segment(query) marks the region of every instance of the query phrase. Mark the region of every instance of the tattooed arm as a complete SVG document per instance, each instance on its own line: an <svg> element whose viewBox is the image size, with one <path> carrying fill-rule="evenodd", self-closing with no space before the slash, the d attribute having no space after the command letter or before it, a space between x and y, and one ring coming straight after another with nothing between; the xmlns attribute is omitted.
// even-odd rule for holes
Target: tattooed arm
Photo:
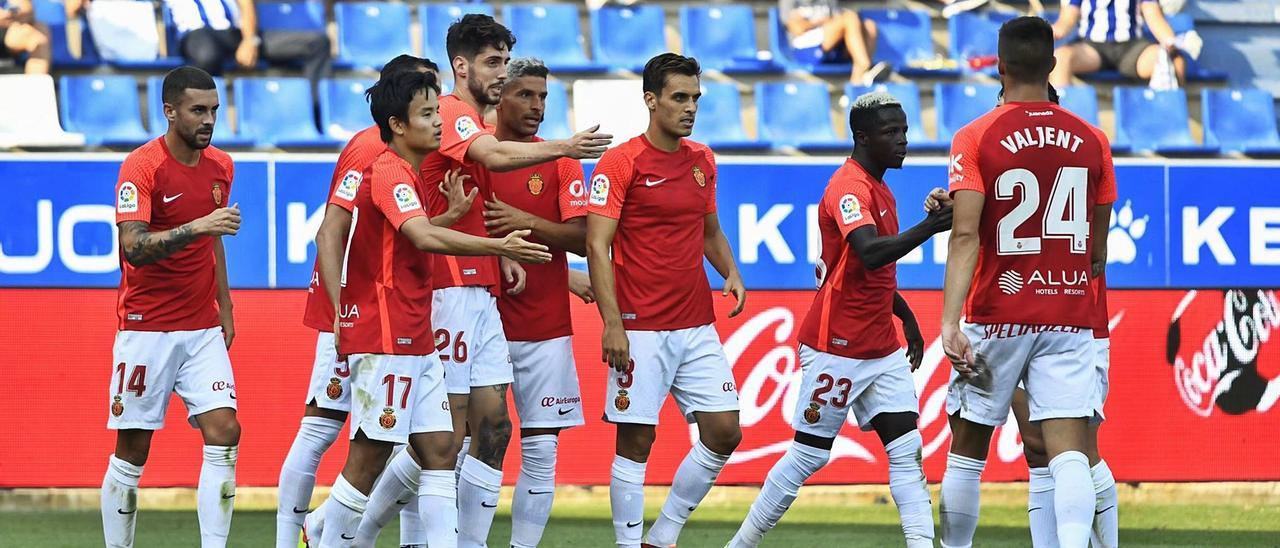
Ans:
<svg viewBox="0 0 1280 548"><path fill-rule="evenodd" d="M205 216L175 228L163 231L150 232L148 223L140 221L125 221L118 224L121 250L125 258L131 265L142 266L154 263L164 259L185 247L199 237L208 236L234 235L238 230L240 223L240 213L237 205L227 208L220 208Z"/></svg>

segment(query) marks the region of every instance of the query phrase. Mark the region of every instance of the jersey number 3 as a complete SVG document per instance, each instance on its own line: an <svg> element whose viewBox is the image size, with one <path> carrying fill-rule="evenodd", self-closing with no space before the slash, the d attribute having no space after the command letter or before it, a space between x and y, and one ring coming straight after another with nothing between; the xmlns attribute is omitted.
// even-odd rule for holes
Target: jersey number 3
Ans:
<svg viewBox="0 0 1280 548"><path fill-rule="evenodd" d="M1032 255L1041 253L1042 239L1063 239L1070 240L1070 253L1081 254L1087 252L1087 240L1090 227L1087 218L1087 167L1061 167L1049 195L1042 222L1042 236L1016 237L1014 232L1034 215L1040 208L1040 184L1035 174L1026 169L1018 168L1004 172L995 182L996 199L1001 200L1015 199L1017 189L1021 188L1022 200L997 223L998 244L997 253L1001 255Z"/></svg>

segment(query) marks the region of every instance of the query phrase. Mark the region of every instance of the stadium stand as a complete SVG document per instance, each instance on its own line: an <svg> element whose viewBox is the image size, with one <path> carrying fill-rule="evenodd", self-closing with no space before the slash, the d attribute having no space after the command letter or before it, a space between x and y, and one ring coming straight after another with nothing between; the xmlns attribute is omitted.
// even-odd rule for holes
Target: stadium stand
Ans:
<svg viewBox="0 0 1280 548"><path fill-rule="evenodd" d="M1060 98L1061 106L1093 125L1100 126L1097 93L1092 86L1074 85L1057 90Z"/></svg>
<svg viewBox="0 0 1280 548"><path fill-rule="evenodd" d="M540 129L539 134L542 138L550 140L570 137L574 133L571 129L568 90L563 81L548 78L547 83L547 90L548 94L544 106L544 119Z"/></svg>
<svg viewBox="0 0 1280 548"><path fill-rule="evenodd" d="M668 51L665 35L665 14L661 5L639 5L635 6L606 6L590 12L592 35L592 49L596 60L618 70L642 71L646 62L655 55Z"/></svg>
<svg viewBox="0 0 1280 548"><path fill-rule="evenodd" d="M832 123L830 97L825 84L796 81L758 82L755 86L755 96L759 130L759 137L779 145L791 146L802 151L847 151L851 146L844 137L836 133Z"/></svg>
<svg viewBox="0 0 1280 548"><path fill-rule="evenodd" d="M365 97L365 91L373 84L373 80L357 79L333 79L323 81L319 87L320 101L320 121L323 132L330 137L337 139L348 139L360 130L372 125L369 107Z"/></svg>
<svg viewBox="0 0 1280 548"><path fill-rule="evenodd" d="M95 46L88 25L82 15L77 17L81 34L79 41L81 45L80 56L71 53L68 37L68 21L65 4L60 0L32 0L36 19L50 28L52 52L52 62L54 70L65 69L80 69L96 67L102 63Z"/></svg>
<svg viewBox="0 0 1280 548"><path fill-rule="evenodd" d="M739 90L737 84L725 82L716 82L708 80L702 82L702 96L698 102L698 112L694 132L691 138L707 144L716 150L733 151L756 150L766 150L772 146L770 142L751 138L746 133L741 116L742 110Z"/></svg>
<svg viewBox="0 0 1280 548"><path fill-rule="evenodd" d="M53 80L50 75L0 75L0 104L6 105L6 111L0 118L0 148L33 147L62 147L81 146L85 144L85 135L64 131L59 120Z"/></svg>
<svg viewBox="0 0 1280 548"><path fill-rule="evenodd" d="M385 2L339 2L334 4L334 11L338 29L338 54L334 66L348 66L364 69L379 70L384 62L400 54L413 52L410 34L409 4Z"/></svg>
<svg viewBox="0 0 1280 548"><path fill-rule="evenodd" d="M482 3L460 3L448 4L426 3L419 5L418 9L420 26L422 30L423 42L423 53L424 57L438 64L444 72L448 72L449 60L446 51L445 42L449 26L464 15L471 13L478 13L493 16L495 11L491 5Z"/></svg>
<svg viewBox="0 0 1280 548"><path fill-rule="evenodd" d="M1116 143L1125 146L1130 146L1135 151L1174 155L1216 152L1218 148L1198 145L1193 139L1189 129L1189 117L1185 89L1157 91L1141 87L1118 86L1114 90L1114 107L1116 123Z"/></svg>
<svg viewBox="0 0 1280 548"><path fill-rule="evenodd" d="M1249 155L1280 155L1280 137L1277 133L1277 123L1274 99L1266 91L1258 89L1205 89L1201 98L1205 145L1218 146L1225 152L1237 152Z"/></svg>
<svg viewBox="0 0 1280 548"><path fill-rule="evenodd" d="M579 19L578 5L563 3L541 3L537 4L508 4L503 7L502 21L517 37L520 54L540 58L553 72L605 72L608 66L591 61L584 50L584 40Z"/></svg>
<svg viewBox="0 0 1280 548"><path fill-rule="evenodd" d="M242 137L239 132L233 116L234 110L228 98L228 89L226 80L221 77L214 77L214 81L217 88L220 106L217 114L217 121L212 141L218 147L245 147L254 145L252 140ZM146 80L146 105L149 134L154 136L163 134L167 129L168 123L164 116L162 91L163 83L163 76L152 76Z"/></svg>
<svg viewBox="0 0 1280 548"><path fill-rule="evenodd" d="M768 9L767 33L769 42L769 53L772 60L780 66L791 71L809 72L818 75L849 75L851 63L816 63L810 60L802 60L796 55L789 41L784 27L779 16L777 8Z"/></svg>
<svg viewBox="0 0 1280 548"><path fill-rule="evenodd" d="M240 135L251 140L258 146L299 147L333 147L342 145L343 140L326 137L316 129L312 112L313 101L308 80L296 77L274 78L252 78L238 78L234 83L233 95L238 117Z"/></svg>
<svg viewBox="0 0 1280 548"><path fill-rule="evenodd" d="M88 145L138 145L151 138L143 127L137 81L131 75L59 76L59 109L64 127L72 131L84 134Z"/></svg>
<svg viewBox="0 0 1280 548"><path fill-rule="evenodd" d="M875 91L885 92L895 97L901 105L907 117L908 129L907 136L910 149L914 151L947 151L951 143L929 139L926 134L921 115L920 92L919 88L914 82L905 81L894 83L881 83L868 87L856 86L850 83L846 84L844 89L845 97L844 106L850 105L860 95Z"/></svg>
<svg viewBox="0 0 1280 548"><path fill-rule="evenodd" d="M586 79L579 79L572 84L572 98L575 130L582 130L599 124L601 132L614 135L616 143L624 142L634 136L644 132L648 124L648 111L642 100L620 101L620 97L641 97L643 93L640 79L610 79L606 80Z"/></svg>
<svg viewBox="0 0 1280 548"><path fill-rule="evenodd" d="M684 54L697 58L704 69L716 70L730 74L776 72L783 68L771 59L760 59L756 37L754 15L750 6L718 4L714 5L682 5L679 10L679 25Z"/></svg>
<svg viewBox="0 0 1280 548"><path fill-rule="evenodd" d="M937 134L940 141L949 142L957 131L970 122L991 110L996 104L1000 86L992 84L964 83L939 83L935 84L934 95L937 113Z"/></svg>
<svg viewBox="0 0 1280 548"><path fill-rule="evenodd" d="M306 31L313 31L324 32L326 28L325 7L322 2L310 0L301 1L279 1L261 2L255 4L259 30Z"/></svg>
<svg viewBox="0 0 1280 548"><path fill-rule="evenodd" d="M992 11L983 12L961 12L948 19L949 49L951 56L960 62L962 72L978 72L995 78L997 72L994 63L975 68L970 64L970 60L983 60L983 58L993 58L997 53L997 42L999 28L1003 23L1016 17L1017 13Z"/></svg>
<svg viewBox="0 0 1280 548"><path fill-rule="evenodd" d="M931 63L939 58L935 51L931 35L931 23L928 13L914 10L888 9L869 9L858 12L863 18L875 21L878 30L876 48L872 58L873 62L885 61L891 64L896 72L905 76L930 76L937 77L958 75L960 69L942 66L933 67Z"/></svg>

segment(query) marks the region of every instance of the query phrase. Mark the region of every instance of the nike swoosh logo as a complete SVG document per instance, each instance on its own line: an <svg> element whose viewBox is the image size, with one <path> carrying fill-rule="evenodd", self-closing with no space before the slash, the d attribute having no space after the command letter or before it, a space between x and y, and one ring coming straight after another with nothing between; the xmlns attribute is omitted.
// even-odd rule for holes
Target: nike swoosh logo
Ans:
<svg viewBox="0 0 1280 548"><path fill-rule="evenodd" d="M223 495L222 498L223 500L227 500L235 497L237 495L233 494L231 495Z"/></svg>
<svg viewBox="0 0 1280 548"><path fill-rule="evenodd" d="M569 409L560 409L558 410L558 414L562 416L570 413L574 410L571 408Z"/></svg>
<svg viewBox="0 0 1280 548"><path fill-rule="evenodd" d="M880 215L883 216L887 214L888 210L882 210L881 212L880 210Z"/></svg>
<svg viewBox="0 0 1280 548"><path fill-rule="evenodd" d="M308 512L308 509L304 508L300 509L297 507L293 507L293 512L297 514L303 514Z"/></svg>
<svg viewBox="0 0 1280 548"><path fill-rule="evenodd" d="M356 538L353 536L349 536L345 534L340 535L340 536L342 540L353 540Z"/></svg>
<svg viewBox="0 0 1280 548"><path fill-rule="evenodd" d="M635 522L629 522L625 525L629 528L633 528L638 526L641 525L642 521L639 521Z"/></svg>
<svg viewBox="0 0 1280 548"><path fill-rule="evenodd" d="M552 491L536 491L532 489L528 489L528 494L533 495L542 495L551 494L554 492Z"/></svg>
<svg viewBox="0 0 1280 548"><path fill-rule="evenodd" d="M1037 510L1041 510L1043 508L1041 507L1033 507L1028 509L1028 513L1033 512Z"/></svg>
<svg viewBox="0 0 1280 548"><path fill-rule="evenodd" d="M117 512L122 515L128 515L136 513L136 509L132 511L127 512L121 509L118 509Z"/></svg>
<svg viewBox="0 0 1280 548"><path fill-rule="evenodd" d="M497 504L495 503L491 505L484 502L481 502L481 506L485 508L496 508Z"/></svg>
<svg viewBox="0 0 1280 548"><path fill-rule="evenodd" d="M656 186L663 183L667 181L667 177L659 180L652 180L646 179L645 184L650 187Z"/></svg>
<svg viewBox="0 0 1280 548"><path fill-rule="evenodd" d="M406 505L411 501L407 500L397 500L396 503L398 505Z"/></svg>
<svg viewBox="0 0 1280 548"><path fill-rule="evenodd" d="M1095 512L1095 515L1101 515L1106 512L1116 507L1113 505L1105 508L1101 510Z"/></svg>
<svg viewBox="0 0 1280 548"><path fill-rule="evenodd" d="M236 400L237 399L236 395L232 394L230 395L230 399Z"/></svg>
<svg viewBox="0 0 1280 548"><path fill-rule="evenodd" d="M690 512L692 512L696 510L696 506L692 506L688 508L689 513Z"/></svg>
<svg viewBox="0 0 1280 548"><path fill-rule="evenodd" d="M177 199L183 195L183 193L179 193L179 194L172 196L163 196L163 202L165 203L169 203Z"/></svg>

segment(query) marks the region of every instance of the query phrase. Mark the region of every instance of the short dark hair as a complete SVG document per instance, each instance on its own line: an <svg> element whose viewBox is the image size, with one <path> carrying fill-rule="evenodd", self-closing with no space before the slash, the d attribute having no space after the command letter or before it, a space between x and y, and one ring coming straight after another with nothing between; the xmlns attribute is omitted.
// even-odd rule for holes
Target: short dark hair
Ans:
<svg viewBox="0 0 1280 548"><path fill-rule="evenodd" d="M504 45L509 52L513 48L516 42L516 38L508 28L499 23L492 16L481 14L466 14L459 20L451 24L448 30L446 40L446 49L451 67L453 58L461 56L469 60L475 58L487 45L500 50Z"/></svg>
<svg viewBox="0 0 1280 548"><path fill-rule="evenodd" d="M406 71L399 71L376 83L366 91L366 98L370 104L370 112L380 131L380 137L383 142L390 142L393 135L389 120L392 116L404 120L408 118L409 105L418 93L432 91L438 95L440 91L439 84L434 74L428 72Z"/></svg>
<svg viewBox="0 0 1280 548"><path fill-rule="evenodd" d="M1054 45L1053 30L1049 23L1040 17L1025 16L1013 19L1003 24L999 30L998 47L999 61L1004 65L1006 74L1018 82L1033 83L1046 80L1053 67L1054 57Z"/></svg>
<svg viewBox="0 0 1280 548"><path fill-rule="evenodd" d="M870 92L857 97L851 106L849 116L849 124L852 136L856 137L858 131L870 132L879 128L882 121L879 116L879 111L887 109L895 109L902 110L901 103L891 95L885 92Z"/></svg>
<svg viewBox="0 0 1280 548"><path fill-rule="evenodd" d="M1049 101L1055 104L1060 104L1060 96L1056 88L1052 84L1048 84L1047 89L1047 94ZM1004 88L1001 84L997 97L997 101L1002 101L1004 97Z"/></svg>
<svg viewBox="0 0 1280 548"><path fill-rule="evenodd" d="M169 71L164 78L162 86L162 102L170 104L176 104L187 89L210 90L216 90L215 82L210 74L199 68L191 66L182 66Z"/></svg>
<svg viewBox="0 0 1280 548"><path fill-rule="evenodd" d="M670 75L679 74L697 77L701 75L700 63L694 58L668 52L653 57L645 65L642 76L642 91L660 94Z"/></svg>
<svg viewBox="0 0 1280 548"><path fill-rule="evenodd" d="M437 64L426 58L422 58L407 54L402 54L387 62L382 68L380 72L380 79L384 79L397 72L402 71L415 71L422 67L439 73L439 68Z"/></svg>

